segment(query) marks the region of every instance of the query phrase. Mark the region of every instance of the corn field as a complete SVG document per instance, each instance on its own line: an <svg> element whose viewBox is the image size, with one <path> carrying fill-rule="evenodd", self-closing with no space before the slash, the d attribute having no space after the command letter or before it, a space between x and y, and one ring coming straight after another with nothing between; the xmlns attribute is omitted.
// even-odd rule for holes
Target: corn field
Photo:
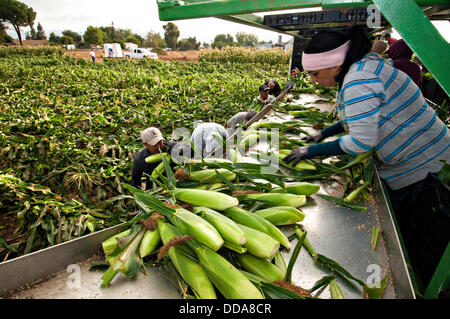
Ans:
<svg viewBox="0 0 450 319"><path fill-rule="evenodd" d="M257 95L260 82L267 78L284 79L288 68L287 63L250 64L253 57L247 62L209 62L204 59L199 62L136 61L112 60L97 64L63 55L61 49L49 48L25 49L24 48L0 48L0 202L1 214L20 217L12 230L0 225L0 261L40 249L131 219L132 201L123 197L124 190L121 183L130 181L133 156L141 149L138 132L149 126L158 126L168 139L174 128L181 127L192 130L194 120L211 121L223 124L238 111L246 110ZM6 241L1 238L7 231L13 235Z"/></svg>

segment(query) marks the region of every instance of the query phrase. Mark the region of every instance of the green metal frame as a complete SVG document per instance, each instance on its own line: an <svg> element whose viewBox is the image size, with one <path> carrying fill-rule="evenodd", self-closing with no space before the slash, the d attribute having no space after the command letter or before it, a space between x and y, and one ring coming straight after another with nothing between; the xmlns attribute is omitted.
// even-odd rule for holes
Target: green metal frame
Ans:
<svg viewBox="0 0 450 319"><path fill-rule="evenodd" d="M251 13L317 7L325 9L340 9L362 7L375 4L386 19L404 39L449 96L450 92L450 45L441 35L420 7L439 6L450 6L449 0L334 0L260 0L256 1L250 0L187 0L183 2L176 0L157 0L160 20L166 21L210 17L214 17L243 24L261 28L279 33L291 34L263 25L261 17Z"/></svg>

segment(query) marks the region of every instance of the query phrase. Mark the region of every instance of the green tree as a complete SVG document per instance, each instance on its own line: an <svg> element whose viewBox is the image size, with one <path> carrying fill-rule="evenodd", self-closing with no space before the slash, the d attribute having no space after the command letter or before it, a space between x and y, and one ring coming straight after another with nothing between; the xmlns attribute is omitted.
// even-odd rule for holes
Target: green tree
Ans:
<svg viewBox="0 0 450 319"><path fill-rule="evenodd" d="M62 31L62 33L63 36L68 36L72 38L77 45L81 44L83 41L82 42L82 37L79 33L69 30L66 30Z"/></svg>
<svg viewBox="0 0 450 319"><path fill-rule="evenodd" d="M63 36L62 36L60 40L62 44L67 45L71 44L75 44L75 42L73 38L69 36L65 35Z"/></svg>
<svg viewBox="0 0 450 319"><path fill-rule="evenodd" d="M166 43L169 48L174 49L177 47L177 40L180 35L180 32L178 28L174 23L170 22L163 26L164 31L165 30L164 34L164 38Z"/></svg>
<svg viewBox="0 0 450 319"><path fill-rule="evenodd" d="M126 42L133 43L139 46L140 48L141 44L141 41L134 36L132 36L128 37L125 41Z"/></svg>
<svg viewBox="0 0 450 319"><path fill-rule="evenodd" d="M7 28L4 24L0 22L0 43L8 43L12 42L12 38L7 34Z"/></svg>
<svg viewBox="0 0 450 319"><path fill-rule="evenodd" d="M45 32L42 26L39 21L37 26L36 39L37 40L47 40L47 35L46 37Z"/></svg>
<svg viewBox="0 0 450 319"><path fill-rule="evenodd" d="M251 46L251 47L255 46L258 42L258 38L256 35L250 34L243 32L239 32L234 36L236 36L236 40L239 46Z"/></svg>
<svg viewBox="0 0 450 319"><path fill-rule="evenodd" d="M61 38L55 35L56 34L52 32L51 34L50 32L49 38L50 39L48 39L50 43L55 44L61 44Z"/></svg>
<svg viewBox="0 0 450 319"><path fill-rule="evenodd" d="M36 16L36 12L30 7L25 4L15 0L0 0L0 22L6 22L11 24L14 28L17 34L19 39L20 45L22 45L22 38L21 34L20 27L23 27L33 25Z"/></svg>
<svg viewBox="0 0 450 319"><path fill-rule="evenodd" d="M151 31L149 32L148 32L146 37L143 42L143 46L146 47L157 48L155 47L163 48L167 47L167 45L165 41L161 36L160 34L152 31Z"/></svg>
<svg viewBox="0 0 450 319"><path fill-rule="evenodd" d="M104 34L102 30L98 28L92 26L88 26L85 33L83 37L85 42L88 44L93 45L102 45L103 43Z"/></svg>
<svg viewBox="0 0 450 319"><path fill-rule="evenodd" d="M179 41L177 45L178 49L178 50L183 51L194 50L198 50L200 46L200 42L197 42L196 38L194 37L190 37L187 39L183 39Z"/></svg>
<svg viewBox="0 0 450 319"><path fill-rule="evenodd" d="M234 40L232 35L228 34L219 34L217 35L216 35L212 44L211 43L212 48L216 48L220 49L227 46L233 46L234 44Z"/></svg>

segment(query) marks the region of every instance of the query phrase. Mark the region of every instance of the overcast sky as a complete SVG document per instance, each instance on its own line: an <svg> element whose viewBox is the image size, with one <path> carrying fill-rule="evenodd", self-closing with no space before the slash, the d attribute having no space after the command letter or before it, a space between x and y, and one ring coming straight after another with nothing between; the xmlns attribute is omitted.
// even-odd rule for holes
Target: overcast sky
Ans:
<svg viewBox="0 0 450 319"><path fill-rule="evenodd" d="M68 29L83 35L86 29L90 25L97 27L104 26L110 26L113 21L116 28L128 29L144 37L150 31L159 32L162 36L164 32L162 26L168 22L159 20L156 0L109 0L20 0L32 8L36 13L35 26L40 22L47 36L52 32L60 36L62 31ZM265 30L215 18L200 18L202 19L179 20L173 21L178 27L180 31L180 39L195 36L198 42L211 42L217 34L221 33L234 35L240 31L257 35L259 40L272 41L276 42L280 34ZM437 27L446 40L450 43L450 22L437 22ZM7 32L16 39L17 35L11 27ZM281 40L286 41L292 37L284 34ZM30 28L22 28L22 37ZM321 8L311 8L310 11L317 11ZM398 34L394 31L393 36L399 38Z"/></svg>

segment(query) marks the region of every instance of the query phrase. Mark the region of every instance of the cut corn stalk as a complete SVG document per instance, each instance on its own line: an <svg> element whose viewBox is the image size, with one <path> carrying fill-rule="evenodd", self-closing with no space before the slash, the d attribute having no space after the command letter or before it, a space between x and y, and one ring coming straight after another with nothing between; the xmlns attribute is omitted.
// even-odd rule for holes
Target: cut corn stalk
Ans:
<svg viewBox="0 0 450 319"><path fill-rule="evenodd" d="M186 255L185 250L190 248L184 244L182 245L177 245L170 247L168 254L175 267L183 279L196 294L202 299L216 299L216 295L215 290L211 282L201 266L191 258ZM158 229L161 235L161 239L165 244L176 235L179 235L176 228L158 218Z"/></svg>
<svg viewBox="0 0 450 319"><path fill-rule="evenodd" d="M249 194L243 195L245 198L264 202L267 206L271 207L278 206L283 206L300 207L306 203L306 195L298 195L286 193L258 193L256 194Z"/></svg>
<svg viewBox="0 0 450 319"><path fill-rule="evenodd" d="M317 260L318 256L318 255L307 238L305 237L303 244L306 249L315 260ZM297 225L296 227L295 225L295 232L299 240L303 236L304 234Z"/></svg>
<svg viewBox="0 0 450 319"><path fill-rule="evenodd" d="M263 218L268 221L277 226L286 225L291 225L301 221L305 218L305 214L301 211L294 207L288 206L275 206L277 207L272 207L256 211L253 213Z"/></svg>
<svg viewBox="0 0 450 319"><path fill-rule="evenodd" d="M204 219L191 212L187 210L182 208L178 208L172 217L174 222L178 227L180 222L183 229L186 229L187 234L193 236L197 241L214 250L215 251L219 250L224 244L224 240L214 226L212 225Z"/></svg>
<svg viewBox="0 0 450 319"><path fill-rule="evenodd" d="M105 255L109 255L112 253L113 253L117 246L117 238L120 238L125 237L129 235L131 229L127 229L127 230L113 236L102 242L102 245L103 251Z"/></svg>
<svg viewBox="0 0 450 319"><path fill-rule="evenodd" d="M315 193L320 189L320 185L310 183L306 182L295 182L293 183L287 184L285 188L279 187L274 188L269 192L274 193L289 193L298 195L302 195L309 196Z"/></svg>
<svg viewBox="0 0 450 319"><path fill-rule="evenodd" d="M372 232L372 237L371 242L372 250L375 251L379 241L380 231L380 229L379 228L374 226Z"/></svg>
<svg viewBox="0 0 450 319"><path fill-rule="evenodd" d="M118 246L115 251L109 256L110 258L111 265L102 277L102 285L107 286L118 273L120 271L129 278L134 277L142 266L142 259L138 255L139 245L146 230L141 226L136 224L131 231L129 236L120 238L118 242Z"/></svg>
<svg viewBox="0 0 450 319"><path fill-rule="evenodd" d="M275 254L274 257L274 263L283 273L283 279L284 277L287 269L286 265L285 260L279 249Z"/></svg>
<svg viewBox="0 0 450 319"><path fill-rule="evenodd" d="M340 288L337 283L336 279L335 279L331 281L329 287L330 285L330 291L332 300L333 299L345 299L345 298Z"/></svg>
<svg viewBox="0 0 450 319"><path fill-rule="evenodd" d="M139 250L139 254L141 258L143 258L147 256L154 251L160 242L160 237L159 232L156 228L154 231L148 230L145 233L140 244Z"/></svg>
<svg viewBox="0 0 450 319"><path fill-rule="evenodd" d="M339 169L341 170L345 170L350 168L354 166L363 162L373 154L373 151L368 151L368 152L360 154L357 155L353 161L341 168Z"/></svg>
<svg viewBox="0 0 450 319"><path fill-rule="evenodd" d="M247 240L247 238L245 234L233 220L227 217L220 213L208 208L204 207L195 207L193 210L194 213L198 214L205 219L205 220L216 228L224 240L228 242L237 246L241 246L245 244Z"/></svg>
<svg viewBox="0 0 450 319"><path fill-rule="evenodd" d="M223 181L217 176L215 169L204 169L202 170L196 171L192 171L189 175L189 179L195 181L202 183L219 183ZM217 169L221 175L229 181L233 181L236 177L236 174L226 169Z"/></svg>
<svg viewBox="0 0 450 319"><path fill-rule="evenodd" d="M371 184L370 182L366 182L361 186L360 186L354 190L347 196L344 198L344 202L349 203L355 200L358 195L367 187Z"/></svg>
<svg viewBox="0 0 450 319"><path fill-rule="evenodd" d="M149 156L145 158L145 162L148 163L155 163L161 161L162 161L162 156L165 156L167 160L170 156L170 155L166 153L157 153L159 154L154 154Z"/></svg>
<svg viewBox="0 0 450 319"><path fill-rule="evenodd" d="M239 224L238 225L247 236L247 240L244 246L247 250L247 252L257 257L272 260L277 250L279 249L280 243L269 235L265 233L246 226Z"/></svg>
<svg viewBox="0 0 450 319"><path fill-rule="evenodd" d="M278 280L283 280L284 274L282 270L273 264L266 260L261 258L256 257L250 254L236 254L236 259L245 270L260 277L265 280L271 282Z"/></svg>
<svg viewBox="0 0 450 319"><path fill-rule="evenodd" d="M195 252L203 269L216 288L220 291L225 298L230 299L262 299L264 298L261 293L242 273L223 257L207 247L199 244L194 241L188 241L187 243Z"/></svg>
<svg viewBox="0 0 450 319"><path fill-rule="evenodd" d="M176 189L168 192L173 195L179 200L183 202L191 204L197 206L201 206L217 210L225 210L232 207L237 206L239 203L238 199L230 196L226 194L218 192L206 190L192 189Z"/></svg>
<svg viewBox="0 0 450 319"><path fill-rule="evenodd" d="M298 257L300 251L306 238L307 232L305 232L297 242L297 243L291 256L286 271L284 281L289 282L291 282L292 271L295 263Z"/></svg>

